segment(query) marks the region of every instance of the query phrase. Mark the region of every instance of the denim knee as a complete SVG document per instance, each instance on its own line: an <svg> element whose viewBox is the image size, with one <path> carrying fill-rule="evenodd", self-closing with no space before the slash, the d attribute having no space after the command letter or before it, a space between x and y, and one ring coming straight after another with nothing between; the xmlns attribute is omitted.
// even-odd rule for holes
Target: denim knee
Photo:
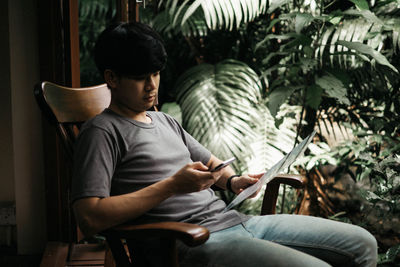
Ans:
<svg viewBox="0 0 400 267"><path fill-rule="evenodd" d="M358 253L356 254L357 256L355 261L358 266L376 266L377 264L377 242L375 238L371 233L364 229L360 227L358 227L359 231L357 231L357 235L355 235L356 240L354 240L360 244Z"/></svg>

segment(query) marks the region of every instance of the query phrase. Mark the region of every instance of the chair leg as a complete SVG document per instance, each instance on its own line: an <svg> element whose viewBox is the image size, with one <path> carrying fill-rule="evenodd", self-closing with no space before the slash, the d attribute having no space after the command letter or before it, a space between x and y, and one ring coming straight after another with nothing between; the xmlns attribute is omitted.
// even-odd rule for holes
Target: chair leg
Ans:
<svg viewBox="0 0 400 267"><path fill-rule="evenodd" d="M143 267L156 265L157 266L161 266L160 263L164 267L178 267L178 257L175 239L167 238L162 238L154 241L151 246L151 249L148 248L144 249L147 246L144 243L136 240L127 240L128 247L131 260L133 266L138 267ZM148 258L150 250L152 255L158 259L154 260Z"/></svg>
<svg viewBox="0 0 400 267"><path fill-rule="evenodd" d="M104 267L117 267L116 264L115 259L114 261L113 255L110 248L107 243L106 248L104 264Z"/></svg>
<svg viewBox="0 0 400 267"><path fill-rule="evenodd" d="M144 251L141 243L134 240L129 239L128 241L127 239L127 246L132 264L132 266L139 267L145 267L150 265L151 264L147 262L145 255L145 251ZM160 256L156 254L155 254L158 258Z"/></svg>
<svg viewBox="0 0 400 267"><path fill-rule="evenodd" d="M279 192L279 188L280 184L273 181L269 183L268 183L265 191L262 208L261 209L261 215L264 215L275 214L275 211L278 194Z"/></svg>
<svg viewBox="0 0 400 267"><path fill-rule="evenodd" d="M127 254L126 255L124 246L119 238L111 238L107 237L107 241L110 248L115 261L117 267L132 267L132 264L131 264Z"/></svg>

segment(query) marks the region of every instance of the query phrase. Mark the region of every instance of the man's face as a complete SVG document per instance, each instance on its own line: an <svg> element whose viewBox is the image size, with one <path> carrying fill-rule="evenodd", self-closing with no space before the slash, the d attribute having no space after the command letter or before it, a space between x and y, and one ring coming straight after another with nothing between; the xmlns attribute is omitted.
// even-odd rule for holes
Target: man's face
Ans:
<svg viewBox="0 0 400 267"><path fill-rule="evenodd" d="M159 85L160 79L160 75L159 71L154 73L138 76L124 76L118 75L114 80L113 84L110 86L112 91L112 96L114 103L120 107L120 108L127 109L136 113L142 112L147 110L153 106L157 96L158 92Z"/></svg>

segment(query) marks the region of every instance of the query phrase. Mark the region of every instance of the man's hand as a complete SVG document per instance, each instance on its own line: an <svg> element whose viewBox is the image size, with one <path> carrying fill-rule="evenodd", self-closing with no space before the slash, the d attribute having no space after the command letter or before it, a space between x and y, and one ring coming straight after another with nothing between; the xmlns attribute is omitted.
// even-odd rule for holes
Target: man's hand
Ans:
<svg viewBox="0 0 400 267"><path fill-rule="evenodd" d="M244 190L248 187L254 184L262 177L264 173L260 173L262 174L253 174L243 175L239 177L234 177L231 181L231 187L233 191L237 194L241 193ZM251 198L256 196L259 192L261 188L259 190L249 197Z"/></svg>
<svg viewBox="0 0 400 267"><path fill-rule="evenodd" d="M177 194L181 194L195 192L203 190L208 188L216 182L217 182L220 177L222 173L222 170L213 172L210 172L207 166L200 162L194 162L186 165L182 168L170 178L173 185L173 193Z"/></svg>

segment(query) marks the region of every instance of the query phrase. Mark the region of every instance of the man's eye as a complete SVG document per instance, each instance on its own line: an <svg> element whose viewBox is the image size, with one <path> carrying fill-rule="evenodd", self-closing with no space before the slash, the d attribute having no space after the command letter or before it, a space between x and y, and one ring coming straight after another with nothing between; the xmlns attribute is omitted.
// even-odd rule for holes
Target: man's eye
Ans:
<svg viewBox="0 0 400 267"><path fill-rule="evenodd" d="M128 76L129 79L138 80L145 80L146 78L146 76Z"/></svg>

